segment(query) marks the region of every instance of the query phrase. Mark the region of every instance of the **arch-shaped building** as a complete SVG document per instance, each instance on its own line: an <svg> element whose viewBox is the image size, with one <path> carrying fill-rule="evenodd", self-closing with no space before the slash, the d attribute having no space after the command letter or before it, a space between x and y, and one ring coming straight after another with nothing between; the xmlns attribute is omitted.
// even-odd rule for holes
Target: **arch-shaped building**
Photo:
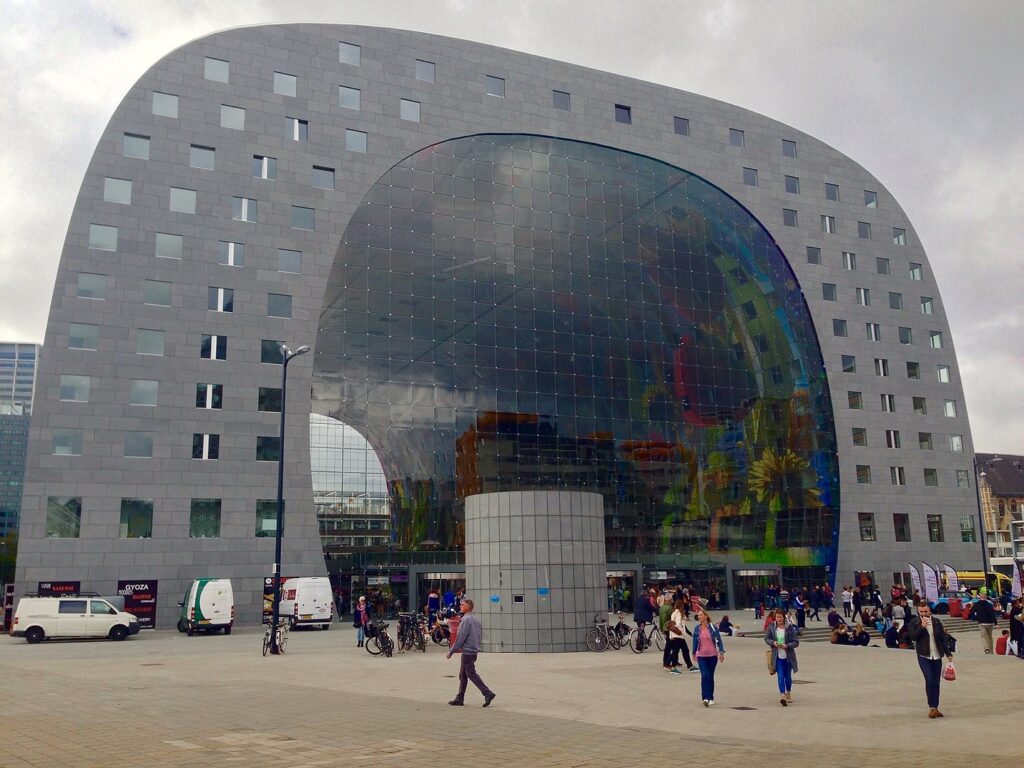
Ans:
<svg viewBox="0 0 1024 768"><path fill-rule="evenodd" d="M683 579L722 589L738 605L755 581L851 584L861 571L886 587L920 559L973 567L980 559L970 475L973 451L950 330L925 253L902 209L876 178L841 153L787 125L706 97L519 53L432 35L352 26L282 25L233 29L193 41L164 57L135 84L112 116L87 170L62 253L39 374L22 510L18 583L78 581L82 589L110 592L119 580L159 582L159 626L174 624L174 604L189 579L210 574L234 578L241 620L256 622L272 554L282 344L314 346L289 366L286 478L285 574L324 573L317 507L330 510L328 566L346 586L389 585L395 590L463 571L465 499L478 493L564 490L596 492L603 498L608 569L621 577ZM340 420L373 446L387 481L387 521L372 518L367 505L313 497L307 410ZM501 541L533 541L513 524Z"/></svg>

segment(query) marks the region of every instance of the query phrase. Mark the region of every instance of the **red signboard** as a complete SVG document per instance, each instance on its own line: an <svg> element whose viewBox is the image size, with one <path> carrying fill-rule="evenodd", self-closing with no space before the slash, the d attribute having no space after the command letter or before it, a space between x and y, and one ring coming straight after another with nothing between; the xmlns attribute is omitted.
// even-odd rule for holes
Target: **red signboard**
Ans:
<svg viewBox="0 0 1024 768"><path fill-rule="evenodd" d="M157 580L119 580L117 586L117 594L124 598L124 610L138 617L140 629L155 629L155 624L157 604L158 584Z"/></svg>
<svg viewBox="0 0 1024 768"><path fill-rule="evenodd" d="M55 597L78 596L80 589L80 581L49 581L45 582L38 582L37 593L39 597Z"/></svg>

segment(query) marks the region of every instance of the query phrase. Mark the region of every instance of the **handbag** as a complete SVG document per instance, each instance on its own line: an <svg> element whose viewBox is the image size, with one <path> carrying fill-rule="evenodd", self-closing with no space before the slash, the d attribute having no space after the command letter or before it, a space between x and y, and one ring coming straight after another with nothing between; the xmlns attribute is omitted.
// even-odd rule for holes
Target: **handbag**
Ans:
<svg viewBox="0 0 1024 768"><path fill-rule="evenodd" d="M776 667L773 661L773 652L771 648L766 650L766 662L768 670L769 675L776 675Z"/></svg>
<svg viewBox="0 0 1024 768"><path fill-rule="evenodd" d="M945 669L943 676L944 680L949 681L953 681L957 679L956 671L953 663L949 662Z"/></svg>
<svg viewBox="0 0 1024 768"><path fill-rule="evenodd" d="M682 636L683 632L678 626L675 622L670 620L665 627L666 631L673 635Z"/></svg>

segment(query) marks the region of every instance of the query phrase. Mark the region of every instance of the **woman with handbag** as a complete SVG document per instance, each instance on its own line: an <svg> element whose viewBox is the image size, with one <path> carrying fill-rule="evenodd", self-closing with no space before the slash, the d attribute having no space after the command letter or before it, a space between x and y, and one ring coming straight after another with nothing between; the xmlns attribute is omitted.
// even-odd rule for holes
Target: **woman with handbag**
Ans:
<svg viewBox="0 0 1024 768"><path fill-rule="evenodd" d="M685 614L687 604L685 600L680 599L675 601L674 609L666 626L666 632L667 638L665 667L672 673L681 674L679 667L679 656L681 652L688 671L693 672L697 671L691 660L685 636L688 632Z"/></svg>
<svg viewBox="0 0 1024 768"><path fill-rule="evenodd" d="M353 609L353 624L357 631L357 647L363 647L364 645L366 634L365 630L369 620L367 604L365 596L360 596L357 606Z"/></svg>
<svg viewBox="0 0 1024 768"><path fill-rule="evenodd" d="M707 611L702 608L697 613L698 626L693 630L693 655L697 661L701 677L701 689L702 703L706 707L714 704L715 672L719 662L724 662L725 649L718 629L711 621Z"/></svg>
<svg viewBox="0 0 1024 768"><path fill-rule="evenodd" d="M792 700L791 690L792 684L792 673L798 670L795 648L799 645L799 633L797 627L787 622L785 614L781 610L775 612L775 624L767 629L764 638L770 657L769 668L772 674L776 674L780 697L779 704L786 707Z"/></svg>

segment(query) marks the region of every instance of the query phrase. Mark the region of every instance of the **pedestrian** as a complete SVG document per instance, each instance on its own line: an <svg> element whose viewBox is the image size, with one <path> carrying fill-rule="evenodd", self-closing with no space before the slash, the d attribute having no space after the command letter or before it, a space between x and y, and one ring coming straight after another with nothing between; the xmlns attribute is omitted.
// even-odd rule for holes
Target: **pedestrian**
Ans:
<svg viewBox="0 0 1024 768"><path fill-rule="evenodd" d="M819 587L816 586L811 593L809 602L810 608L810 614L808 618L821 622L820 613L820 609L825 606L825 599Z"/></svg>
<svg viewBox="0 0 1024 768"><path fill-rule="evenodd" d="M979 627L979 635L984 654L993 654L993 631L998 622L993 604L988 599L987 590L982 589L979 600L974 603L969 612L968 619L977 622Z"/></svg>
<svg viewBox="0 0 1024 768"><path fill-rule="evenodd" d="M794 600L794 605L796 612L798 629L801 631L805 628L806 620L806 599L804 595L800 593L797 593Z"/></svg>
<svg viewBox="0 0 1024 768"><path fill-rule="evenodd" d="M679 667L679 657L681 653L687 669L690 673L696 671L696 667L692 663L685 635L689 633L686 618L686 602L682 599L677 599L674 605L674 609L667 624L667 649L666 666L672 673L681 674Z"/></svg>
<svg viewBox="0 0 1024 768"><path fill-rule="evenodd" d="M751 591L750 597L754 611L754 616L755 620L760 620L762 617L762 610L763 602L762 591L758 586L754 586Z"/></svg>
<svg viewBox="0 0 1024 768"><path fill-rule="evenodd" d="M715 672L719 662L724 662L725 650L719 630L714 626L706 610L702 608L696 614L698 625L693 632L692 651L700 670L702 703L706 707L714 705Z"/></svg>
<svg viewBox="0 0 1024 768"><path fill-rule="evenodd" d="M860 614L863 603L863 597L859 587L855 587L852 591L851 596L851 604L853 612L853 618L860 621Z"/></svg>
<svg viewBox="0 0 1024 768"><path fill-rule="evenodd" d="M365 596L360 596L357 605L353 611L353 624L357 631L357 647L363 647L365 640L365 633L366 627L369 622L369 615Z"/></svg>
<svg viewBox="0 0 1024 768"><path fill-rule="evenodd" d="M1024 602L1019 597L1013 601L1010 612L1010 640L1009 647L1014 648L1018 658L1024 659Z"/></svg>
<svg viewBox="0 0 1024 768"><path fill-rule="evenodd" d="M453 706L463 706L468 681L472 681L484 697L483 707L488 707L497 695L487 687L476 671L475 666L482 642L483 632L480 621L473 613L474 604L472 600L464 597L461 602L462 620L458 627L456 641L447 654L448 660L455 652L462 652L459 676L459 690L457 696L448 703Z"/></svg>
<svg viewBox="0 0 1024 768"><path fill-rule="evenodd" d="M952 655L950 651L948 638L941 622L932 616L930 607L925 601L918 605L918 616L912 619L908 626L907 635L909 641L914 644L917 654L919 665L925 680L925 686L930 719L945 717L939 709L940 686L943 675L943 656L948 663L952 663Z"/></svg>
<svg viewBox="0 0 1024 768"><path fill-rule="evenodd" d="M775 612L775 624L766 630L764 640L772 652L772 666L775 670L780 696L780 705L787 706L792 700L791 688L793 672L798 671L795 648L799 645L799 634L792 625L787 625L785 614L781 610Z"/></svg>
<svg viewBox="0 0 1024 768"><path fill-rule="evenodd" d="M778 600L779 606L783 611L788 613L790 606L790 591L784 587L780 587L778 594Z"/></svg>

